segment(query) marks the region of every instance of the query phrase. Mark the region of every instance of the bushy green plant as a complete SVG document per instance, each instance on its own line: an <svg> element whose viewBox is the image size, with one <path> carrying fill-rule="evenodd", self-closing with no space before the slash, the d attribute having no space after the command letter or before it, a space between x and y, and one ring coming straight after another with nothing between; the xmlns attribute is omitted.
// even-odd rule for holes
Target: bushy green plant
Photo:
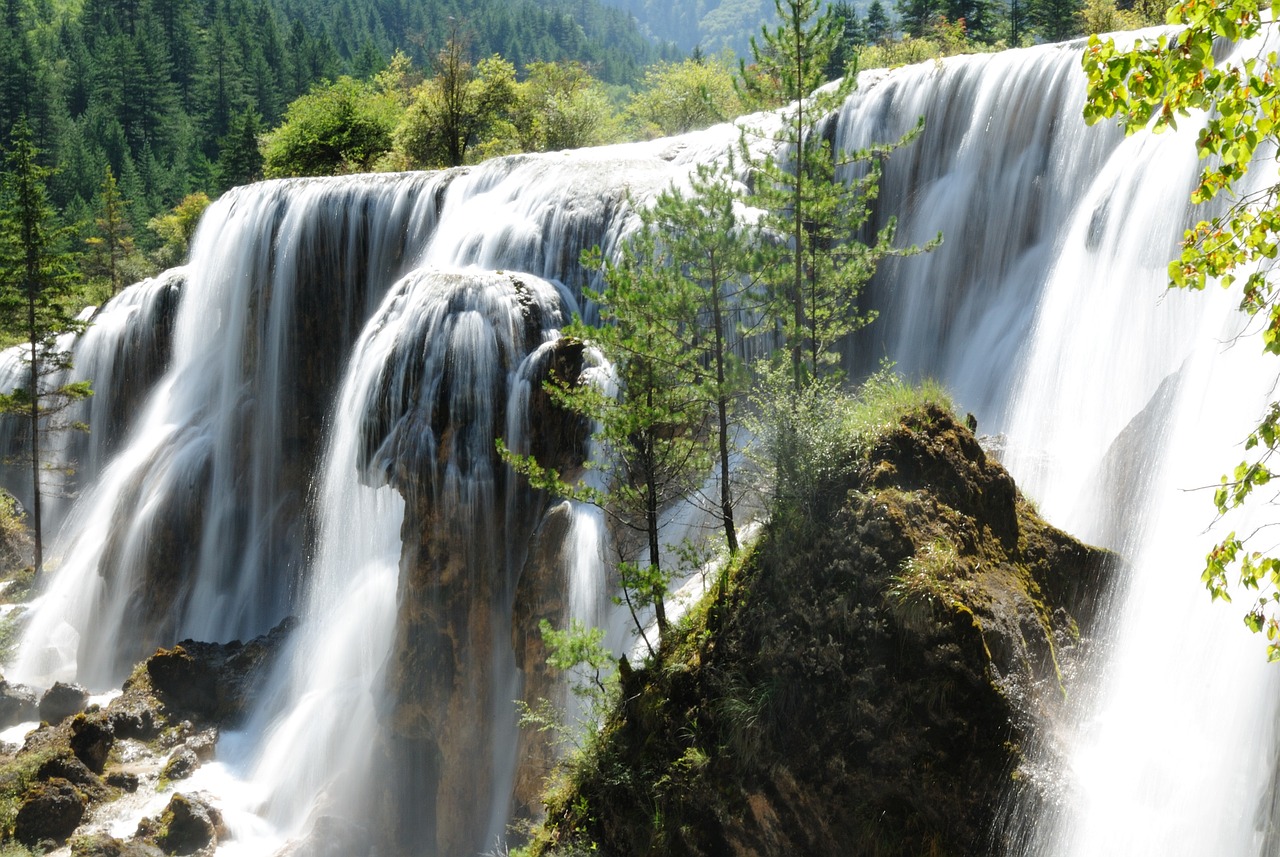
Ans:
<svg viewBox="0 0 1280 857"><path fill-rule="evenodd" d="M753 455L773 495L775 518L812 521L838 491L840 479L862 464L870 443L912 411L920 410L933 403L951 411L950 398L937 382L927 380L918 385L911 385L887 366L871 376L852 394L834 377L817 378L798 392L791 389L790 367L761 367L763 381L755 398L756 412L750 426L757 440Z"/></svg>

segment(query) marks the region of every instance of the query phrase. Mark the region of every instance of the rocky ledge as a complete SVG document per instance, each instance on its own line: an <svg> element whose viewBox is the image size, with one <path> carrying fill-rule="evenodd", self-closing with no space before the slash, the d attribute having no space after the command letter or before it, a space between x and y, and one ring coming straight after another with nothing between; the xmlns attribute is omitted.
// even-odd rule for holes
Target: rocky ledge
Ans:
<svg viewBox="0 0 1280 857"><path fill-rule="evenodd" d="M533 831L530 851L541 854L595 851L612 855L952 855L970 857L997 851L1002 837L999 808L1026 759L1023 751L1036 721L1064 698L1063 677L1085 647L1097 595L1105 589L1113 557L1047 525L971 433L940 408L924 405L905 412L895 425L859 447L857 466L825 489L815 517L775 522L729 575L721 597L708 599L665 644L659 664L621 671L621 701L547 800L547 820Z"/></svg>

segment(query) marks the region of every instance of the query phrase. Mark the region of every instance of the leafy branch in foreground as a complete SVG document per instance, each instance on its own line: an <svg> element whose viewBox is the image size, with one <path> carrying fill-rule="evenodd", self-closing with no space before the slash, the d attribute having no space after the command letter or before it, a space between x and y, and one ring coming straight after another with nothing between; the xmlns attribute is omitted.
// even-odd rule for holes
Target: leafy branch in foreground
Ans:
<svg viewBox="0 0 1280 857"><path fill-rule="evenodd" d="M1158 134L1190 116L1204 123L1195 142L1204 166L1191 197L1192 203L1225 202L1222 213L1202 219L1184 233L1179 256L1168 264L1170 287L1202 290L1212 281L1227 289L1239 283L1242 288L1240 310L1255 320L1264 353L1280 355L1280 291L1274 275L1280 244L1280 187L1272 177L1249 176L1264 163L1274 163L1274 147L1280 140L1280 91L1277 80L1280 57L1259 38L1257 51L1225 60L1215 58L1215 39L1233 41L1237 52L1275 25L1274 11L1257 0L1187 0L1170 7L1166 20L1180 31L1140 40L1123 50L1112 40L1091 36L1082 59L1089 87L1084 116L1089 123L1118 117L1128 134L1148 127ZM1214 599L1230 600L1230 579L1234 571L1241 589L1258 593L1244 619L1253 632L1265 632L1270 660L1280 660L1280 559L1245 547L1252 537L1232 532L1209 552L1201 578ZM1221 480L1213 499L1219 517L1242 506L1274 476L1270 463L1279 442L1280 403L1272 402L1245 444L1250 455Z"/></svg>

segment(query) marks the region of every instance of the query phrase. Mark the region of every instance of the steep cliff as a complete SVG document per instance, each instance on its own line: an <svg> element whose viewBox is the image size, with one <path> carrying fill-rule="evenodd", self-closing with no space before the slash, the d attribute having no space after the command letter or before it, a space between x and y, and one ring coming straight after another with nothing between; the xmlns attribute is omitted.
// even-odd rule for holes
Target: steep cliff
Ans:
<svg viewBox="0 0 1280 857"><path fill-rule="evenodd" d="M532 852L566 854L595 846L610 855L978 855L989 851L1000 836L997 807L1023 760L1023 747L1039 714L1063 700L1062 671L1080 651L1111 561L1108 553L1081 544L1045 523L968 430L936 405L912 406L876 437L858 439L855 465L821 494L827 498L812 518L775 520L746 558L729 572L724 594L703 604L666 643L660 663L622 671L619 705L549 798L547 821L533 833Z"/></svg>

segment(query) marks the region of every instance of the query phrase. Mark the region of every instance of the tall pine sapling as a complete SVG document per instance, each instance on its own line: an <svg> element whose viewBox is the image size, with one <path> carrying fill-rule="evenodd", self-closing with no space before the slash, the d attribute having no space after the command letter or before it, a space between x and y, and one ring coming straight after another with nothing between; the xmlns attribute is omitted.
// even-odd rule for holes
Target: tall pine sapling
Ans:
<svg viewBox="0 0 1280 857"><path fill-rule="evenodd" d="M774 0L779 24L762 30L763 41L752 40L753 66L742 65L741 88L757 104L783 104L781 123L771 139L776 155L753 158L744 138L742 150L753 172L749 204L763 212L761 224L771 239L764 244L769 257L762 268L770 307L791 363L791 381L795 392L830 368L837 341L874 320L874 313L860 309L859 295L881 259L929 250L940 238L923 247L894 247L896 220L890 219L867 243L862 234L878 192L883 160L895 149L911 141L923 129L923 121L897 141L849 151L835 150L821 126L856 87L853 73L824 88L825 71L841 37L840 22L829 9L819 13L820 0Z"/></svg>

